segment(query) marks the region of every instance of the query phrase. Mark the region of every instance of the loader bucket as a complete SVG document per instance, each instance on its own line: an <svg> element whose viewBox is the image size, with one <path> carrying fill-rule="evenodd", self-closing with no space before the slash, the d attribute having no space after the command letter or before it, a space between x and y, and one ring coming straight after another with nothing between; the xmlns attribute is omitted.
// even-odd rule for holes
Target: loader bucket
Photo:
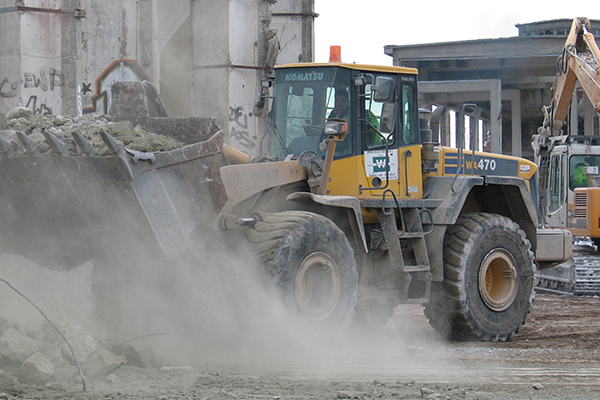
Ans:
<svg viewBox="0 0 600 400"><path fill-rule="evenodd" d="M64 270L76 267L91 259L137 259L168 260L198 249L202 241L202 234L213 227L213 220L227 199L219 171L222 136L219 131L207 139L169 151L150 153L132 151L122 147L108 134L101 137L114 154L107 156L96 156L93 148L86 148L85 140L72 134L82 155L71 155L61 150L60 142L53 144L54 155L36 155L35 150L28 150L28 155L16 156L8 149L0 157L0 249L3 253L20 254L45 267Z"/></svg>

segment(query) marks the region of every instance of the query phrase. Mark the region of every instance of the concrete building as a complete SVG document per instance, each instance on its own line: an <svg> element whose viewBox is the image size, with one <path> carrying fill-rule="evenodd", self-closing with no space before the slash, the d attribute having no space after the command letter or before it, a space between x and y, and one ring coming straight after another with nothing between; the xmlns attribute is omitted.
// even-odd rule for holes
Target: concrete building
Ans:
<svg viewBox="0 0 600 400"><path fill-rule="evenodd" d="M479 115L484 124L480 128L478 144L482 148L485 133L490 132L489 136L491 151L501 153L532 158L531 138L543 121L542 106L551 103L551 88L555 78L557 58L561 53L573 19L561 19L517 25L519 36L506 38L398 46L385 46L385 53L393 57L393 64L419 68L421 106L444 105L455 111L464 103L474 103L478 105ZM588 134L598 133L598 119L587 97L576 97L571 112L570 131ZM591 20L594 37L600 37L600 21ZM445 127L456 125L449 120L455 115L447 112ZM450 144L454 139L447 135L442 140L444 144Z"/></svg>
<svg viewBox="0 0 600 400"><path fill-rule="evenodd" d="M275 64L313 60L314 0L0 0L0 106L5 112L15 106L25 106L40 114L108 113L111 103L110 88L115 81L147 80L155 85L170 116L214 116L231 145L253 154L265 120L252 115L253 105L263 77Z"/></svg>

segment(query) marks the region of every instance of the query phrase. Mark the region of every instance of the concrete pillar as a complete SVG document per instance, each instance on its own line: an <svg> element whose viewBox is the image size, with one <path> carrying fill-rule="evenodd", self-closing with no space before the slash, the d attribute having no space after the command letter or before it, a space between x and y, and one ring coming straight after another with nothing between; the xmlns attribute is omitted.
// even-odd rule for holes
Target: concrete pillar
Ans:
<svg viewBox="0 0 600 400"><path fill-rule="evenodd" d="M511 138L511 155L521 157L522 155L522 141L521 118L521 93L519 89L502 90L502 98L505 100L509 100L511 105L511 129L512 133Z"/></svg>
<svg viewBox="0 0 600 400"><path fill-rule="evenodd" d="M192 0L191 5L192 45L192 84L191 97L192 109L197 116L215 116L222 125L227 121L227 114L223 108L229 103L229 70L225 68L229 61L229 1Z"/></svg>
<svg viewBox="0 0 600 400"><path fill-rule="evenodd" d="M491 152L502 154L502 124L501 101L501 79L490 80L490 108Z"/></svg>
<svg viewBox="0 0 600 400"><path fill-rule="evenodd" d="M303 17L301 31L302 29L302 47L301 60L298 60L304 62L314 62L314 39L313 18L314 12L314 0L302 0L302 11Z"/></svg>
<svg viewBox="0 0 600 400"><path fill-rule="evenodd" d="M80 29L81 24L80 20L70 15L63 15L61 18L61 28L60 37L61 43L60 66L60 71L50 68L49 75L50 85L61 84L60 88L61 92L62 104L61 110L56 110L55 113L70 114L74 115L79 113L79 108L77 104L78 94L77 65L78 58L77 49L77 33ZM62 0L62 9L75 9L78 5L78 1L74 0Z"/></svg>

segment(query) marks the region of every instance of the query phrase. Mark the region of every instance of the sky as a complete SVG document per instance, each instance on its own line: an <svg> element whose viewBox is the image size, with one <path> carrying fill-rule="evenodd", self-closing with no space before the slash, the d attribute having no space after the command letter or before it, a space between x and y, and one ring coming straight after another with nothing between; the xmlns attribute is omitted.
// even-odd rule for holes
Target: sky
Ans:
<svg viewBox="0 0 600 400"><path fill-rule="evenodd" d="M315 20L315 62L325 62L329 60L329 45L342 45L342 61L367 64L392 65L392 58L384 54L384 45L404 45L518 36L518 30L515 25L547 20L579 17L584 16L590 19L600 19L600 7L593 6L594 2L587 2L585 9L582 1L569 2L552 0L544 2L528 0L507 0L500 2L478 2L458 0L450 1L431 0L427 1L385 0L315 0L315 12L320 15Z"/></svg>

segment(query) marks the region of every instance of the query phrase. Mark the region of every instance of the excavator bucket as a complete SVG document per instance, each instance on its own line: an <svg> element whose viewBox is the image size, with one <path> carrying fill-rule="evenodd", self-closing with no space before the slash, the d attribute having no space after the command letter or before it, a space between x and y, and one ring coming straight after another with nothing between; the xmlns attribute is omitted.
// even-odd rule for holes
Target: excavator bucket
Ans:
<svg viewBox="0 0 600 400"><path fill-rule="evenodd" d="M61 139L44 131L45 143L51 149L45 153L40 150L40 146L22 133L11 143L3 139L0 144L0 249L3 253L20 254L45 267L56 269L71 269L91 259L136 259L168 260L199 249L203 242L202 234L213 227L215 217L227 199L219 171L223 137L211 118L147 118L136 121L148 127L161 127L163 133L179 136L187 145L167 151L145 152L129 149L105 131L100 134L104 145L104 155L100 155L96 144L74 131L70 143L76 144L76 154Z"/></svg>

